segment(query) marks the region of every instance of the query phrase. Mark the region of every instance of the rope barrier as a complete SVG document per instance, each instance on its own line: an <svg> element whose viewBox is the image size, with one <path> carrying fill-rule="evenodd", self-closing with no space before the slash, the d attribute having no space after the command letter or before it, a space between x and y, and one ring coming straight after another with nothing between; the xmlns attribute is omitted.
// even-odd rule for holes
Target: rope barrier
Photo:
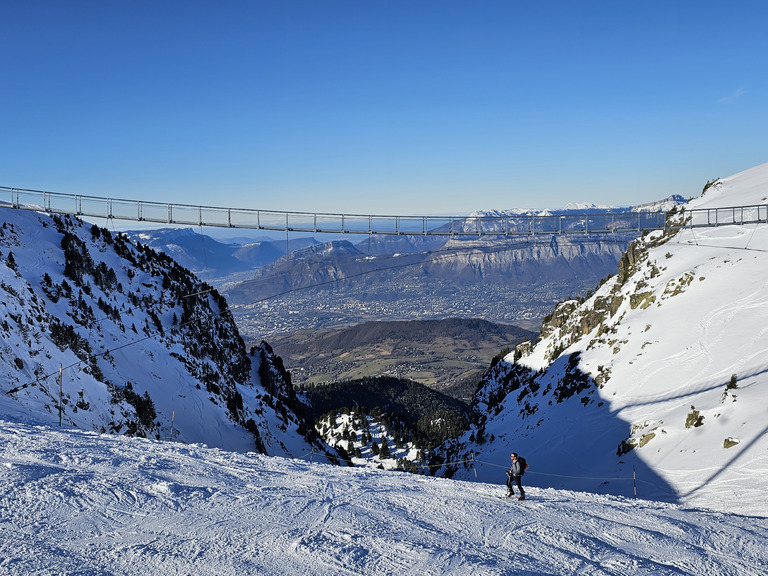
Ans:
<svg viewBox="0 0 768 576"><path fill-rule="evenodd" d="M590 480L596 480L600 481L611 480L632 480L632 477L599 477L577 476L549 473L528 470L524 473L544 476ZM506 466L490 462L474 459L469 459L467 460L463 460L441 464L440 466L444 466L455 465L463 463L470 462L481 464L488 466L500 468L507 470Z"/></svg>
<svg viewBox="0 0 768 576"><path fill-rule="evenodd" d="M418 469L426 470L450 466L456 466L469 463L474 464L481 464L506 470L506 466L490 462L479 460L472 458L447 462L439 464L415 464ZM584 480L607 481L631 481L636 479L632 477L600 477L580 476L549 473L527 470L526 474ZM636 480L652 486L658 487L658 485L650 482L639 480ZM297 458L300 459L306 459L311 453L307 453Z"/></svg>

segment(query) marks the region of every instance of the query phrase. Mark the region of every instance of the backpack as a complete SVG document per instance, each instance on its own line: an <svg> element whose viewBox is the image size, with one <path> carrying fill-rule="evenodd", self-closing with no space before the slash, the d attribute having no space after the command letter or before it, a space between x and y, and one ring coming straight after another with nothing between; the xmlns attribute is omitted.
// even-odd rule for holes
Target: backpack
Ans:
<svg viewBox="0 0 768 576"><path fill-rule="evenodd" d="M526 459L519 455L517 459L520 465L521 469L521 475L527 470L528 470L529 466L526 460Z"/></svg>

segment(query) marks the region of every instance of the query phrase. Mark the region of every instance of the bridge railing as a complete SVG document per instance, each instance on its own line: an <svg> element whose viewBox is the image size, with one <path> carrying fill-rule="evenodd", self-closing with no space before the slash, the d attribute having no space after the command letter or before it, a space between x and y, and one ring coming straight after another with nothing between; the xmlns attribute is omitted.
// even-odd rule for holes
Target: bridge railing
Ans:
<svg viewBox="0 0 768 576"><path fill-rule="evenodd" d="M768 205L750 205L748 206L737 206L717 208L713 208L690 210L687 213L691 219L687 225L695 227L713 227L732 224L742 225L755 223L768 222Z"/></svg>
<svg viewBox="0 0 768 576"><path fill-rule="evenodd" d="M15 188L0 187L0 204L16 208L89 217L177 225L237 228L310 233L471 236L495 236L640 232L648 230L768 222L768 205L760 205L686 210L679 212L673 223L665 212L616 210L611 211L538 215L527 214L495 216L399 216L296 212L172 204L59 193Z"/></svg>

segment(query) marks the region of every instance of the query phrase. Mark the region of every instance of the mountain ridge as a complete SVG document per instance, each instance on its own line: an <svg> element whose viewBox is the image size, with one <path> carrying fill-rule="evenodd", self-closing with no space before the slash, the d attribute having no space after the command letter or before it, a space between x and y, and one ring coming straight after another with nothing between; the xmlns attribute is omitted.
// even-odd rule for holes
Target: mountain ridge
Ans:
<svg viewBox="0 0 768 576"><path fill-rule="evenodd" d="M670 198L634 207L600 207L584 205L560 209L534 210L485 210L454 221L451 230L474 234L480 217L490 218L482 224L484 237L452 236L446 227L444 236L372 234L359 240L348 234L341 239L332 234L330 242L294 249L317 240L298 235L290 239L241 246L223 245L202 236L175 243L168 232L140 233L145 242L172 255L220 289L227 298L244 337L253 342L305 328L324 329L374 320L436 319L454 317L477 317L535 329L552 305L566 297L586 293L599 279L611 274L628 243L637 236L637 232L585 235L584 229L630 229L652 212L662 213L685 201L679 197ZM560 228L569 234L556 235Z"/></svg>
<svg viewBox="0 0 768 576"><path fill-rule="evenodd" d="M4 353L0 359L0 411L27 421L52 425L61 420L63 424L100 432L125 433L207 445L235 450L291 455L315 448L323 458L335 459L304 419L282 364L265 343L247 350L223 296L163 253L130 241L127 237L67 216L53 216L0 206L4 220L0 232L0 314Z"/></svg>
<svg viewBox="0 0 768 576"><path fill-rule="evenodd" d="M635 477L635 489L648 497L727 510L733 499L761 514L767 514L764 495L767 485L763 474L753 478L750 470L763 470L767 467L764 417L768 367L765 360L768 315L764 260L768 247L768 225L761 223L748 226L728 225L647 234L634 242L621 258L618 273L606 279L588 299L563 301L542 327L538 340L518 347L489 371L473 402L477 417L466 434L445 446L447 460L458 460L470 453L486 463L471 470L461 465L440 472L468 479L472 473L490 481L497 475L493 467L505 464L512 449L537 462L529 481L538 485L629 495ZM682 224L692 217L686 209L765 205L768 194L768 163L717 182L672 217Z"/></svg>

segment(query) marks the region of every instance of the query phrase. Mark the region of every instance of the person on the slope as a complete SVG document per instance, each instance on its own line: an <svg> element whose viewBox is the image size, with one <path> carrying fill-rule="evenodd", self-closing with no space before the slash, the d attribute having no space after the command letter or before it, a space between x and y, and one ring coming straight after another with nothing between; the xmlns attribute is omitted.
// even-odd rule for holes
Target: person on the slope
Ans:
<svg viewBox="0 0 768 576"><path fill-rule="evenodd" d="M507 497L512 497L514 494L513 483L515 483L520 493L518 500L525 500L525 493L521 483L521 479L525 471L524 466L518 458L518 454L513 452L510 457L511 459L511 466L509 470L507 470L507 479L506 484L508 491Z"/></svg>

